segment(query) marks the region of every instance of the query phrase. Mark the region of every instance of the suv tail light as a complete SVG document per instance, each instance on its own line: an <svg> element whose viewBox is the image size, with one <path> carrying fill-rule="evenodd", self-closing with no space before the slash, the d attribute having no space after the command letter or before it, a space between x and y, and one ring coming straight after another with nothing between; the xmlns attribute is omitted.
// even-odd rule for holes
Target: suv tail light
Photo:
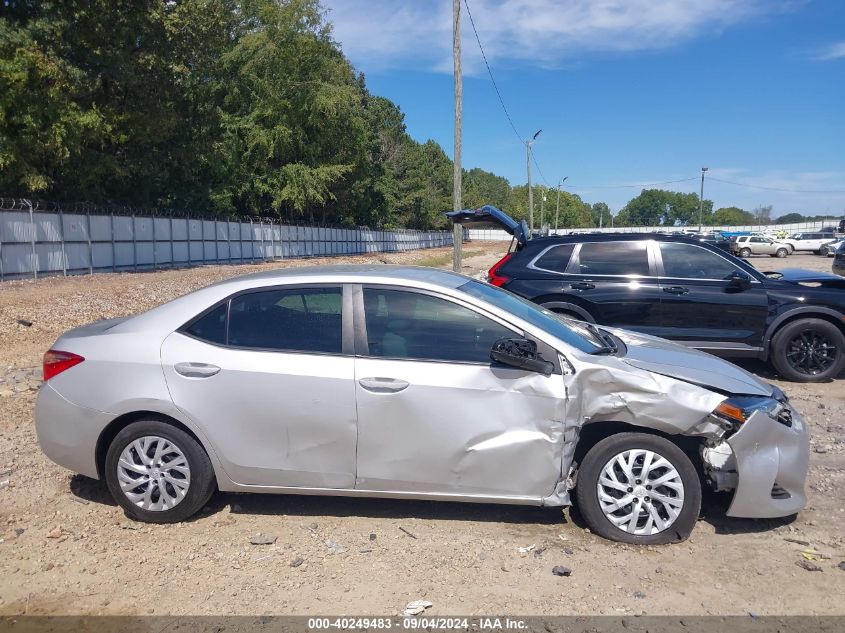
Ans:
<svg viewBox="0 0 845 633"><path fill-rule="evenodd" d="M43 361L43 380L46 381L72 367L84 361L83 357L73 353L50 349L44 354Z"/></svg>
<svg viewBox="0 0 845 633"><path fill-rule="evenodd" d="M506 276L498 274L498 270L512 257L513 253L508 253L493 266L488 271L487 281L492 285L501 287L511 279Z"/></svg>

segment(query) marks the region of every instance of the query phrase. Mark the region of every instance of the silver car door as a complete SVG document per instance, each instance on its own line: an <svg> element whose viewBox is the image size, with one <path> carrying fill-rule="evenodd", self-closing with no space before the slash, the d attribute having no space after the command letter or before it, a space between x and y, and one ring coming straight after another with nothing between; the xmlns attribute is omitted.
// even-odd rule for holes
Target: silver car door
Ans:
<svg viewBox="0 0 845 633"><path fill-rule="evenodd" d="M494 318L453 300L418 291L373 286L354 294L356 326L356 389L359 427L356 489L444 494L460 497L494 497L538 501L552 494L561 478L565 389L561 374L545 375L491 364L489 353L495 339L523 335ZM366 328L359 327L359 315L366 312Z"/></svg>
<svg viewBox="0 0 845 633"><path fill-rule="evenodd" d="M356 417L350 310L343 314L342 305L351 303L339 284L331 287L279 287L239 293L219 307L167 337L161 349L163 369L174 404L195 422L209 439L231 481L241 484L273 486L337 488L353 488L355 476Z"/></svg>

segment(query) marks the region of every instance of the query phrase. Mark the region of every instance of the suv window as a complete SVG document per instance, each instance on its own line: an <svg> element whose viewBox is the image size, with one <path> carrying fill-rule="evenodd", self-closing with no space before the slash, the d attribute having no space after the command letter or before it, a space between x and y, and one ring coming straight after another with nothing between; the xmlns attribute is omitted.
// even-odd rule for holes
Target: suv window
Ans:
<svg viewBox="0 0 845 633"><path fill-rule="evenodd" d="M484 363L490 363L490 350L498 338L515 336L513 331L469 309L438 297L407 291L372 288L364 288L365 313L369 351L370 356L391 358Z"/></svg>
<svg viewBox="0 0 845 633"><path fill-rule="evenodd" d="M231 299L229 315L228 340L229 345L267 350L280 350L300 352L342 353L342 289L338 287L321 288L298 288L266 290L239 295Z"/></svg>
<svg viewBox="0 0 845 633"><path fill-rule="evenodd" d="M722 257L706 249L691 245L676 243L661 243L660 247L663 263L664 273L666 277L690 279L714 279L718 280L727 279L738 268Z"/></svg>
<svg viewBox="0 0 845 633"><path fill-rule="evenodd" d="M647 241L615 242L605 242L582 243L579 255L578 270L573 272L587 275L650 276L647 246Z"/></svg>
<svg viewBox="0 0 845 633"><path fill-rule="evenodd" d="M557 246L548 250L533 263L534 267L546 270L563 273L567 267L575 245L573 244L566 244Z"/></svg>

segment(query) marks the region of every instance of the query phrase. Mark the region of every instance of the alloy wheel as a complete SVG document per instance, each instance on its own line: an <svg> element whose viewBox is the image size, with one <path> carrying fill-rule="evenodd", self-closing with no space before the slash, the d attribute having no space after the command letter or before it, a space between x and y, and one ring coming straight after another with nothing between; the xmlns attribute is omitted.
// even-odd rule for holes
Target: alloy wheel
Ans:
<svg viewBox="0 0 845 633"><path fill-rule="evenodd" d="M183 500L190 486L190 468L185 454L174 442L158 436L143 436L133 441L124 448L118 461L117 476L121 489L129 501L139 508L150 511L163 511L174 507Z"/></svg>
<svg viewBox="0 0 845 633"><path fill-rule="evenodd" d="M838 351L834 341L824 333L811 329L801 331L787 343L786 352L786 358L792 368L801 373L812 376L823 373L836 362Z"/></svg>
<svg viewBox="0 0 845 633"><path fill-rule="evenodd" d="M666 458L653 451L641 449L631 449L615 455L603 467L597 483L597 489L600 507L606 518L619 529L635 535L653 535L668 529L678 517L684 505L684 486L679 472Z"/></svg>

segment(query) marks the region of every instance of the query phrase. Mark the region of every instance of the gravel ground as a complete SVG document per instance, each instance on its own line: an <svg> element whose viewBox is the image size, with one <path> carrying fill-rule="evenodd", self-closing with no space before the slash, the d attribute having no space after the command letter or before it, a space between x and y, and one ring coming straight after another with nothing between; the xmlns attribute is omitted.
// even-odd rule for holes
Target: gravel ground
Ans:
<svg viewBox="0 0 845 633"><path fill-rule="evenodd" d="M589 533L575 511L489 505L285 496L217 494L197 519L170 527L131 523L110 499L104 484L72 474L48 461L38 450L31 416L40 378L40 356L63 330L89 321L136 312L222 278L283 265L321 263L313 260L257 265L207 267L185 270L10 282L0 285L0 614L397 614L410 600L427 599L435 604L425 614L843 614L845 587L845 380L813 385L784 384L762 363L744 362L743 366L784 388L812 427L812 449L808 508L795 519L754 521L724 518L726 498L709 495L692 538L681 545L658 547L635 547L607 542ZM330 261L447 264L448 250L325 260ZM486 270L505 251L505 243L467 245L466 273ZM758 268L801 267L829 270L830 260L813 256L792 256L787 262L755 257ZM798 565L807 549L821 571L808 571ZM250 539L259 533L276 539L271 545L251 545ZM572 568L571 577L555 577L550 570L557 564Z"/></svg>

